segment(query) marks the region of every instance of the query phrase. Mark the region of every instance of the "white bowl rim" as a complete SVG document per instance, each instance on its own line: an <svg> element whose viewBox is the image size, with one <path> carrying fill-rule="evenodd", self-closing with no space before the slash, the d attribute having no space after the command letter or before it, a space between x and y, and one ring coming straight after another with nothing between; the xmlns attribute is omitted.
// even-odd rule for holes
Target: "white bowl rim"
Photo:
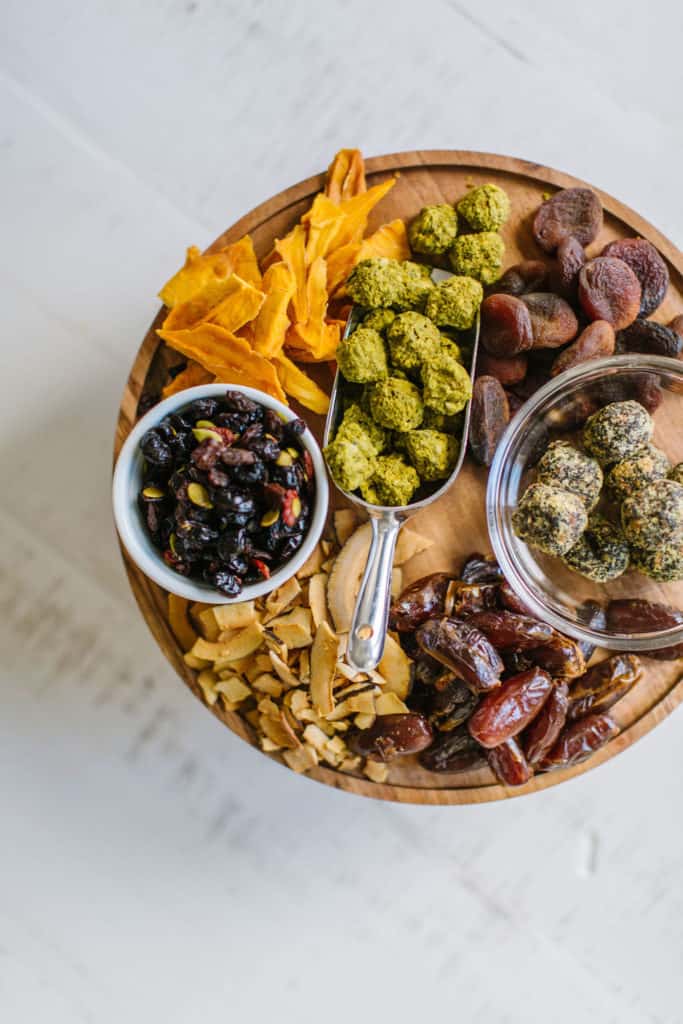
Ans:
<svg viewBox="0 0 683 1024"><path fill-rule="evenodd" d="M243 591L235 597L229 597L211 586L183 577L165 564L140 525L137 510L137 491L133 492L132 484L136 474L139 442L144 434L171 413L176 412L200 398L224 396L227 391L237 391L267 408L274 410L288 422L299 418L293 410L265 392L245 386L213 383L192 387L160 401L135 424L120 450L113 474L112 495L114 518L119 537L130 558L142 572L165 590L186 599L213 604L241 603L271 592L295 575L314 550L325 526L329 500L329 487L324 460L317 441L307 425L301 439L312 458L316 488L313 514L304 540L298 551L267 580L245 585Z"/></svg>
<svg viewBox="0 0 683 1024"><path fill-rule="evenodd" d="M659 650L683 643L683 625L675 626L667 630L644 632L633 634L593 630L572 620L548 607L530 586L510 555L498 525L504 470L511 446L526 421L548 400L568 387L573 388L605 371L661 372L683 376L683 361L670 357L639 353L630 353L585 362L552 378L525 402L510 421L497 447L489 472L486 496L486 514L488 531L495 556L507 580L532 614L561 632L577 640L610 650L637 652L644 653L649 650Z"/></svg>

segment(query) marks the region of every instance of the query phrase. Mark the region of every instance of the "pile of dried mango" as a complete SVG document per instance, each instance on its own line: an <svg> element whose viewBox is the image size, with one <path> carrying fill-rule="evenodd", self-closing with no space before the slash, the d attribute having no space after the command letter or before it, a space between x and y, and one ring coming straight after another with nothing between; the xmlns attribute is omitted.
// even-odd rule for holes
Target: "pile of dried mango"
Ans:
<svg viewBox="0 0 683 1024"><path fill-rule="evenodd" d="M195 247L189 247L185 264L164 286L159 294L169 311L158 334L172 348L187 358L187 366L164 388L164 398L194 385L215 382L255 387L286 403L288 395L315 413L325 414L329 397L297 363L323 363L334 358L344 324L345 282L356 262L376 255L401 260L410 257L405 225L400 219L387 223L365 239L369 213L396 181L393 177L367 190L362 156L359 150L345 149L338 152L327 172L325 190L316 195L310 208L284 238L276 240L271 252L259 263L249 234L229 245L203 254Z"/></svg>
<svg viewBox="0 0 683 1024"><path fill-rule="evenodd" d="M217 710L239 713L254 729L262 751L279 756L296 772L305 772L321 763L346 772L362 771L375 782L384 782L388 765L359 757L349 750L344 737L351 727L369 728L377 716L409 712L404 702L410 686L412 663L392 633L388 634L384 656L375 672L358 672L345 662L346 642L357 589L370 546L370 524L359 526L352 510L344 509L334 513L334 533L323 539L298 574L263 599L221 606L194 604L170 594L168 598L169 622L174 635L185 652L185 663L197 672L196 680L207 704ZM402 586L402 565L432 543L408 528L404 528L397 544L392 592L397 595Z"/></svg>

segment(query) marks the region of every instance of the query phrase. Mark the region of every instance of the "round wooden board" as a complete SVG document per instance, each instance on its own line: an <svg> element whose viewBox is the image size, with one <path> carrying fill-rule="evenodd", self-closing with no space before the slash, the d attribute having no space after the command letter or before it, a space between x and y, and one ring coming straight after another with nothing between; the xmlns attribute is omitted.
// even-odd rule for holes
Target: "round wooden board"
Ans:
<svg viewBox="0 0 683 1024"><path fill-rule="evenodd" d="M536 164L505 156L461 151L420 151L377 157L366 161L368 184L374 184L398 172L398 182L374 212L369 229L396 217L411 218L427 203L457 200L470 185L494 182L508 191L514 212L503 231L506 244L506 267L523 258L541 257L530 232L533 215L547 190L586 184L568 175ZM589 761L570 770L539 775L523 787L511 790L497 783L488 769L467 773L437 775L423 770L412 758L392 764L386 785L318 766L308 777L347 791L380 799L437 805L486 802L530 793L552 786L599 765L632 744L667 716L683 698L683 660L663 663L644 658L645 677L614 711L622 731ZM412 519L411 526L434 539L433 546L406 565L404 583L435 570L457 568L465 555L474 550L490 551L484 513L486 471L467 461L455 485L441 501ZM313 197L324 186L324 175L317 175L284 191L254 209L218 238L211 249L233 241L246 233L251 234L259 259L269 251L274 238L284 235L308 207ZM605 208L605 228L588 253L597 254L610 239L639 235L654 243L667 261L671 275L669 294L654 318L665 323L683 310L683 257L676 247L640 216L604 192L597 191ZM156 392L165 381L168 364L179 361L158 340L155 331L163 317L160 311L138 351L122 400L115 441L115 457L136 420L138 401L144 391ZM202 700L193 672L187 668L166 620L166 594L131 564L124 551L124 560L132 589L142 613L159 646L188 687ZM211 709L235 734L255 746L251 728L238 714L215 707ZM309 424L321 435L323 419L305 413Z"/></svg>

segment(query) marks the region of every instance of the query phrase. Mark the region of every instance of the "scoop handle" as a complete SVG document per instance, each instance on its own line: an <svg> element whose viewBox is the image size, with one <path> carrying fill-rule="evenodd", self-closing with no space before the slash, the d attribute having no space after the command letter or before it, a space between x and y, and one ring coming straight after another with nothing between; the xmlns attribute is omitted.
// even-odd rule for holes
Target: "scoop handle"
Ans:
<svg viewBox="0 0 683 1024"><path fill-rule="evenodd" d="M372 538L367 562L357 598L350 630L347 652L347 660L354 669L367 672L377 667L382 658L385 644L390 605L390 590L394 554L399 531L403 522L392 513L371 518Z"/></svg>

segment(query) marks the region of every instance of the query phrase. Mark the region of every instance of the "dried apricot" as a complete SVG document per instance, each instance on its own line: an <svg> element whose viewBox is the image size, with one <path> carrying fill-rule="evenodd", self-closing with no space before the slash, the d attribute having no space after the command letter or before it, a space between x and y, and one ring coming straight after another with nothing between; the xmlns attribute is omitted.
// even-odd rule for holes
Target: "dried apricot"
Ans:
<svg viewBox="0 0 683 1024"><path fill-rule="evenodd" d="M551 370L551 375L555 376L584 362L613 355L615 347L615 333L613 327L605 320L596 320L587 327L572 344L556 357Z"/></svg>
<svg viewBox="0 0 683 1024"><path fill-rule="evenodd" d="M477 367L479 374L495 377L503 385L507 386L521 382L526 376L528 364L527 356L523 353L516 356L505 358L496 357L487 352L482 350L479 355Z"/></svg>
<svg viewBox="0 0 683 1024"><path fill-rule="evenodd" d="M545 292L538 292L525 294L521 300L527 307L531 319L534 350L558 347L572 340L578 332L578 320L570 305L563 299L553 293Z"/></svg>
<svg viewBox="0 0 683 1024"><path fill-rule="evenodd" d="M679 335L683 338L683 313L676 316L669 322L668 327Z"/></svg>
<svg viewBox="0 0 683 1024"><path fill-rule="evenodd" d="M558 274L560 286L565 293L572 293L576 286L579 272L586 261L586 255L583 247L575 236L567 236L558 247L556 255L558 263Z"/></svg>
<svg viewBox="0 0 683 1024"><path fill-rule="evenodd" d="M541 261L527 260L510 267L493 286L491 290L497 294L506 294L517 296L530 292L538 291L547 283L548 271L546 264Z"/></svg>
<svg viewBox="0 0 683 1024"><path fill-rule="evenodd" d="M594 241L602 227L603 217L602 206L598 196L589 188L571 188L562 190L541 205L534 219L533 232L537 242L546 252L554 252L565 239L572 235L584 247Z"/></svg>
<svg viewBox="0 0 683 1024"><path fill-rule="evenodd" d="M642 238L628 238L609 243L603 250L602 255L622 259L633 270L641 285L640 317L647 317L659 307L665 296L669 283L669 272L666 264L653 244Z"/></svg>
<svg viewBox="0 0 683 1024"><path fill-rule="evenodd" d="M640 282L631 268L623 261L614 257L599 257L584 265L579 274L579 301L586 315L592 320L604 319L617 330L627 327L637 318L640 309L641 295Z"/></svg>
<svg viewBox="0 0 683 1024"><path fill-rule="evenodd" d="M530 349L533 344L533 336L531 318L528 308L521 299L514 296L502 294L494 294L485 299L481 306L481 341L484 349L492 355L499 357L511 357Z"/></svg>

